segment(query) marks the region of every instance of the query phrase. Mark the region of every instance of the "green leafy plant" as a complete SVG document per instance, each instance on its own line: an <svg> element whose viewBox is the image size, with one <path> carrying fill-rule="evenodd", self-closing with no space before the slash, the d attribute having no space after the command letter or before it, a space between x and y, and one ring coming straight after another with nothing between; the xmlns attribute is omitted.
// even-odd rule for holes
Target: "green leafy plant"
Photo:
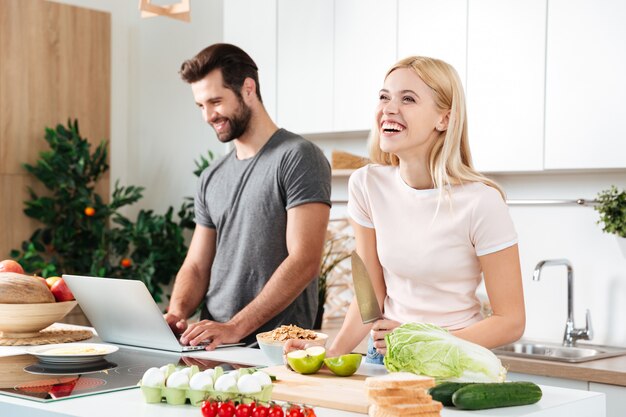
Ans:
<svg viewBox="0 0 626 417"><path fill-rule="evenodd" d="M320 268L320 272L318 282L318 297L320 309L324 307L328 291L328 282L333 270L343 261L350 256L351 252L350 244L354 238L347 234L339 233L333 234L328 232L325 240Z"/></svg>
<svg viewBox="0 0 626 417"><path fill-rule="evenodd" d="M183 261L187 251L183 230L195 227L192 198L186 198L177 213L178 220L174 216L174 207L169 207L165 214L157 214L150 210L140 210L133 222L120 212L123 207L134 204L143 197L144 187L129 186L125 187L116 182L108 204L95 190L96 184L108 170L106 141L101 142L91 154L91 144L80 136L78 122L68 121L68 126L58 125L55 129L45 128L45 139L51 149L39 153L40 158L35 165L23 164L24 168L41 182L48 191L45 195L39 195L33 189L29 189L31 199L25 202L24 214L43 223L21 246L21 250L11 250L11 257L19 261L26 272L46 277L67 273L141 280L145 283L156 301L162 301L162 287L169 284ZM196 162L196 176L209 165L214 155L209 151L208 158L202 157L200 162Z"/></svg>
<svg viewBox="0 0 626 417"><path fill-rule="evenodd" d="M603 232L614 234L621 237L626 238L626 191L620 191L613 185L608 190L604 190L599 193L597 199L598 204L593 208L600 213L600 218L598 224L602 225Z"/></svg>

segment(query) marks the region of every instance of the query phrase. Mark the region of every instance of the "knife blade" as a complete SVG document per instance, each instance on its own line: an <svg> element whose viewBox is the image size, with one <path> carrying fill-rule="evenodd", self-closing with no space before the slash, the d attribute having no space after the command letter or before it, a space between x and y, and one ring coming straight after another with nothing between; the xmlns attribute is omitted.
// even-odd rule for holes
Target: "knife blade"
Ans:
<svg viewBox="0 0 626 417"><path fill-rule="evenodd" d="M352 273L354 288L361 317L364 324L370 323L379 319L383 318L373 286L366 268L363 261L354 250L351 254L351 259Z"/></svg>

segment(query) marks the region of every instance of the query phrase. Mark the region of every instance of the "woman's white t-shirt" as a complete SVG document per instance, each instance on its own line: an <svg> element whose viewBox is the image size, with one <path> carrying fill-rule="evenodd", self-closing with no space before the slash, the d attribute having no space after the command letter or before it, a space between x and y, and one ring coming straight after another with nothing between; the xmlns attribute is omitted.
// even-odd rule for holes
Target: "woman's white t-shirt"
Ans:
<svg viewBox="0 0 626 417"><path fill-rule="evenodd" d="M375 229L378 255L383 271L387 294L384 304L384 317L401 322L427 322L452 330L461 329L482 319L476 290L483 276L478 257L502 250L517 243L517 235L506 204L497 190L477 181L449 187L441 198L439 189L419 190L410 187L402 180L397 166L368 165L352 173L349 182L348 214L357 223L365 227Z"/></svg>

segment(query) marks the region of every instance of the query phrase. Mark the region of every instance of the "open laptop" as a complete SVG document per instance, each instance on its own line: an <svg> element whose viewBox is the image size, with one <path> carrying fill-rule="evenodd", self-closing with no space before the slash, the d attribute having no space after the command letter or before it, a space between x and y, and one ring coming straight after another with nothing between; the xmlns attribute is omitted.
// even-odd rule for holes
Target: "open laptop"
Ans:
<svg viewBox="0 0 626 417"><path fill-rule="evenodd" d="M111 343L179 352L203 350L206 345L190 346L181 344L177 337L166 322L162 313L143 282L138 280L106 278L71 275L64 274L63 278L75 297L84 313L102 340ZM243 345L239 343L219 346L219 347Z"/></svg>

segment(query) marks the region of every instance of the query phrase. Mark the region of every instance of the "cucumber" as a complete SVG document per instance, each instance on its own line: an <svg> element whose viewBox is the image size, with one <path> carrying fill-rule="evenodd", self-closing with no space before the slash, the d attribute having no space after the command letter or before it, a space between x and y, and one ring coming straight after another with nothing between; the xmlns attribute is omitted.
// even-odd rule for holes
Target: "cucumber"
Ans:
<svg viewBox="0 0 626 417"><path fill-rule="evenodd" d="M474 410L503 407L526 405L538 402L542 396L542 392L539 386L531 382L510 382L508 383L477 383L458 389L452 396L452 402L456 408L468 410Z"/></svg>
<svg viewBox="0 0 626 417"><path fill-rule="evenodd" d="M428 394L432 396L433 400L439 401L445 406L453 406L452 397L455 392L459 389L466 386L473 384L469 382L465 383L459 382L443 382L433 387L428 390Z"/></svg>

